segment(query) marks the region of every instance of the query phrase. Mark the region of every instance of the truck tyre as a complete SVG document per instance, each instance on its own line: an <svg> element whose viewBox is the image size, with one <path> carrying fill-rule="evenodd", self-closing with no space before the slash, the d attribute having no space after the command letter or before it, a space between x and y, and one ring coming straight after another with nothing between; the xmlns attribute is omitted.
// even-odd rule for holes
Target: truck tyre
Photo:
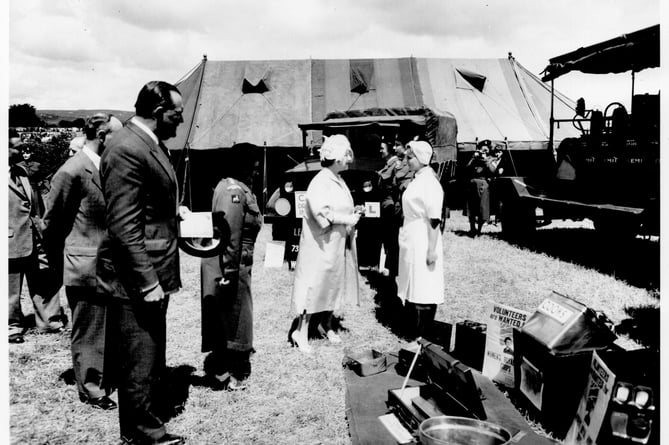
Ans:
<svg viewBox="0 0 669 445"><path fill-rule="evenodd" d="M532 237L536 230L536 222L535 209L533 206L525 204L516 199L509 199L500 201L500 207L502 231L503 236L508 239L515 239L522 240Z"/></svg>

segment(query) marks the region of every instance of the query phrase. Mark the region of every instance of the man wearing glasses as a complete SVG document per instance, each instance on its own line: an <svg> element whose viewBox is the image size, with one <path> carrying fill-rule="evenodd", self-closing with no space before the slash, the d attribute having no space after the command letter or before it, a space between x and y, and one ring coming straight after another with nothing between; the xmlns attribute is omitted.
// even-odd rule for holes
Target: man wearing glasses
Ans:
<svg viewBox="0 0 669 445"><path fill-rule="evenodd" d="M182 123L183 104L181 94L175 86L161 81L151 81L140 90L135 106L136 115L116 134L101 158L100 173L106 208L107 233L100 246L97 270L98 290L115 298L115 303L108 310L108 328L118 330L107 337L118 338L118 387L120 431L123 443L136 445L153 444L175 445L183 443L185 438L167 433L164 423L167 419L165 408L159 401L164 392L158 387L165 373L166 313L169 296L180 288L179 261L177 242L178 196L176 175L163 141L175 136L178 125Z"/></svg>

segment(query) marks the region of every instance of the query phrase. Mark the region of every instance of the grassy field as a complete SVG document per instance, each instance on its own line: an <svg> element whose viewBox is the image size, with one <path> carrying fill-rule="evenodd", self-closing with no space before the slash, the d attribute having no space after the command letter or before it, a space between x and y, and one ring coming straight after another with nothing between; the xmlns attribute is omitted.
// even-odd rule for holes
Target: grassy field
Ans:
<svg viewBox="0 0 669 445"><path fill-rule="evenodd" d="M344 348L392 351L398 349L400 339L378 320L374 297L377 291L363 283L361 306L347 309L343 315L343 344L335 346L316 340L314 356L306 357L290 347L285 338L293 315L290 311L290 296L293 276L286 266L281 269L264 269L263 264L265 246L271 235L270 227L265 226L257 244L253 280L256 353L252 360L253 370L248 389L242 392L216 392L198 384L204 354L200 353L200 293L199 260L182 254L183 291L172 297L168 313L168 365L189 374L194 367L184 411L168 424L171 432L188 436L190 444L350 444L345 411L343 375L341 365ZM473 239L466 236L467 220L456 211L448 221L445 242L446 303L438 308L437 319L452 323L466 319L481 321L487 304L492 300L531 311L553 290L573 297L596 310L603 310L616 324L626 318L625 308L646 305L659 306L659 241L637 239L623 247L597 241L588 224L552 226L541 229L531 244L513 245L501 240L496 226L485 226L485 236ZM41 335L30 332L24 345L9 345L10 434L12 444L119 444L117 412L99 412L79 402L76 389L58 377L70 367L69 334Z"/></svg>

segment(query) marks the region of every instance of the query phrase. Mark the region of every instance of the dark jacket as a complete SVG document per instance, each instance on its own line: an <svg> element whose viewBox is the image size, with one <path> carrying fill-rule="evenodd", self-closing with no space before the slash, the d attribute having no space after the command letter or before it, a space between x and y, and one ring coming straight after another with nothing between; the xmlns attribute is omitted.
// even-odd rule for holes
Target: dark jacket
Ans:
<svg viewBox="0 0 669 445"><path fill-rule="evenodd" d="M8 207L8 259L26 258L32 254L35 246L34 241L37 231L41 229L41 216L43 209L41 198L37 192L30 185L26 169L20 164L16 164L10 167L13 175L21 185L19 185L10 177L8 181L9 188ZM34 228L33 221L40 226Z"/></svg>
<svg viewBox="0 0 669 445"><path fill-rule="evenodd" d="M179 270L179 257L177 244L178 196L176 175L168 157L167 148L162 144L157 144L141 129L131 122L121 130L116 133L102 155L100 170L102 186L106 204L106 221L108 229L99 249L97 270L98 290L103 293L123 298L142 299L142 293L159 282L165 292L175 292L181 285Z"/></svg>

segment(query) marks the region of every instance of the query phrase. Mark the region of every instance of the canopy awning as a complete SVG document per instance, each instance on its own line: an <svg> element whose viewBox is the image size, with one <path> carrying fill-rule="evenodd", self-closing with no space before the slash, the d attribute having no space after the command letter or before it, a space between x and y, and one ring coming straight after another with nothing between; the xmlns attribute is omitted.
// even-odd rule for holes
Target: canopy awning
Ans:
<svg viewBox="0 0 669 445"><path fill-rule="evenodd" d="M550 59L549 64L544 70L542 79L545 83L571 71L580 71L584 73L596 74L619 73L630 71L638 72L647 68L660 67L660 24L631 33L623 35L609 40L573 51Z"/></svg>

